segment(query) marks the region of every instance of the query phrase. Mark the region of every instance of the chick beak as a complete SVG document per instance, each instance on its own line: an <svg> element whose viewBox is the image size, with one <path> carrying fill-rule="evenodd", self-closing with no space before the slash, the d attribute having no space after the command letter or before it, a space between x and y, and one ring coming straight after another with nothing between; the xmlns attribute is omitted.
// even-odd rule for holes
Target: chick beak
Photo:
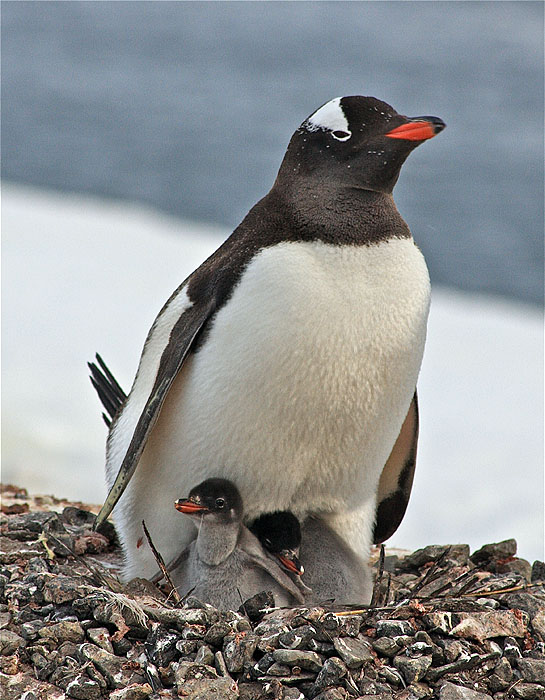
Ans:
<svg viewBox="0 0 545 700"><path fill-rule="evenodd" d="M291 550L284 550L276 555L278 559L284 568L293 573L299 576L303 575L304 571L303 565L299 562L298 558L295 553Z"/></svg>
<svg viewBox="0 0 545 700"><path fill-rule="evenodd" d="M180 499L176 501L174 505L176 509L180 512L191 515L192 514L196 514L208 512L208 508L197 501L190 498Z"/></svg>

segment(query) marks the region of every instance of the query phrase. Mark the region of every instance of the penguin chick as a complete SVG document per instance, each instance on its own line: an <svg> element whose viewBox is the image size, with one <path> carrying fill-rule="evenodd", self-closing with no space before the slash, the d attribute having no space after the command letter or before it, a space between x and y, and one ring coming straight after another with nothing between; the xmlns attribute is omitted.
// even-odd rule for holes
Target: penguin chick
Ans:
<svg viewBox="0 0 545 700"><path fill-rule="evenodd" d="M301 530L299 521L291 511L276 511L278 512L264 514L258 518L251 524L250 529L256 536L265 550L275 558L283 568L295 576L293 580L307 600L312 591L302 579L304 568L298 557L301 540Z"/></svg>
<svg viewBox="0 0 545 700"><path fill-rule="evenodd" d="M305 568L305 579L312 592L306 599L306 603L314 604L332 600L339 604L369 604L372 592L372 577L367 563L351 550L340 536L320 517L312 515L307 517L302 526L301 544L299 554Z"/></svg>
<svg viewBox="0 0 545 700"><path fill-rule="evenodd" d="M272 591L277 606L287 606L304 602L304 597L288 576L280 568L274 559L265 553L258 540L242 523L243 505L239 491L233 483L225 479L212 478L206 480L191 490L189 497L176 501L175 508L192 519L198 530L197 537L174 563L171 573L172 580L182 594L191 590L195 597L220 609L237 609L245 600L264 590Z"/></svg>
<svg viewBox="0 0 545 700"><path fill-rule="evenodd" d="M372 586L370 572L366 564L350 550L340 537L319 516L310 516L305 520L302 530L298 519L289 511L264 514L256 519L249 528L258 538L265 549L275 556L288 571L299 575L305 572L305 603L317 603L333 599L338 603L369 603Z"/></svg>
<svg viewBox="0 0 545 700"><path fill-rule="evenodd" d="M267 513L254 520L249 529L259 540L262 546L272 555L277 558L280 563L285 569L298 576L304 574L304 568L301 564L298 557L301 540L301 530L299 520L289 511L277 511L273 513Z"/></svg>

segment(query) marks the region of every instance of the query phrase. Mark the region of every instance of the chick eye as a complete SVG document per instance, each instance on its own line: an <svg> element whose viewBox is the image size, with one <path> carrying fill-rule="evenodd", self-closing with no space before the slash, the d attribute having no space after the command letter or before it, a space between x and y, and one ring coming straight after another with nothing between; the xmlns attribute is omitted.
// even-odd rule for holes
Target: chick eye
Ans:
<svg viewBox="0 0 545 700"><path fill-rule="evenodd" d="M224 508L225 504L225 499L221 498L217 498L215 502L215 504L216 508L220 509Z"/></svg>
<svg viewBox="0 0 545 700"><path fill-rule="evenodd" d="M337 140L341 141L345 141L349 139L351 137L352 133L348 131L337 130L332 132L332 136Z"/></svg>

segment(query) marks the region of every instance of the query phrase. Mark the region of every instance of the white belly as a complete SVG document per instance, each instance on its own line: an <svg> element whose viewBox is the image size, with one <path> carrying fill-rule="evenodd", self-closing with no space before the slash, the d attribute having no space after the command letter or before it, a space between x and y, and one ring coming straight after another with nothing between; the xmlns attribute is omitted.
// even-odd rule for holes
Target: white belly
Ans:
<svg viewBox="0 0 545 700"><path fill-rule="evenodd" d="M366 556L374 515L374 501L380 473L396 439L414 392L424 346L429 300L429 281L424 259L411 239L397 239L367 247L336 247L319 242L285 243L265 249L252 260L227 304L217 314L204 344L186 363L172 387L117 515L128 563L126 575L152 574L157 568L147 546L136 547L143 517L165 559L173 558L194 535L192 523L174 510L173 502L207 477L219 476L233 480L242 494L247 519L267 510L290 509L300 516L307 512L360 512L361 539L346 537L361 556Z"/></svg>

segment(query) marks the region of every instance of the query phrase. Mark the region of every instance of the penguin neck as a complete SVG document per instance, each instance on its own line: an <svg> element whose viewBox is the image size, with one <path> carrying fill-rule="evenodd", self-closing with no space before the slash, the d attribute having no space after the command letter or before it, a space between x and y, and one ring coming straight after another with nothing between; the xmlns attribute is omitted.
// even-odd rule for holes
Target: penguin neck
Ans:
<svg viewBox="0 0 545 700"><path fill-rule="evenodd" d="M321 240L326 243L337 244L370 245L394 238L411 238L410 230L398 211L391 193L375 191L362 186L349 185L343 186L321 181L316 182L311 179L303 179L286 186L285 182L276 183L268 196L284 213L290 231L297 230L297 237L303 240Z"/></svg>
<svg viewBox="0 0 545 700"><path fill-rule="evenodd" d="M202 518L196 542L197 555L201 561L210 566L217 566L226 560L235 550L239 536L241 524L238 520L225 522L214 520L210 518Z"/></svg>

